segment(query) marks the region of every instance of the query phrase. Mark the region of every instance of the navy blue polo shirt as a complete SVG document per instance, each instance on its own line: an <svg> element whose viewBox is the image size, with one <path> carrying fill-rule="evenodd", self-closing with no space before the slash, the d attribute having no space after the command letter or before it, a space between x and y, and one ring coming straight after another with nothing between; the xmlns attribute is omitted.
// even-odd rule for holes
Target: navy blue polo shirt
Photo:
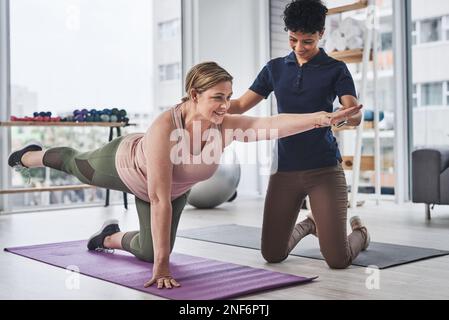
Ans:
<svg viewBox="0 0 449 320"><path fill-rule="evenodd" d="M336 60L328 56L322 48L319 53L307 63L300 66L293 51L290 55L272 60L264 67L250 88L254 92L266 98L274 91L277 101L278 113L296 113L300 114L317 112L321 111L332 112L335 99L347 95L357 97L353 79L345 63ZM320 128L289 137L283 138L278 141L278 172L310 170L334 166L342 161L336 140L330 128Z"/></svg>

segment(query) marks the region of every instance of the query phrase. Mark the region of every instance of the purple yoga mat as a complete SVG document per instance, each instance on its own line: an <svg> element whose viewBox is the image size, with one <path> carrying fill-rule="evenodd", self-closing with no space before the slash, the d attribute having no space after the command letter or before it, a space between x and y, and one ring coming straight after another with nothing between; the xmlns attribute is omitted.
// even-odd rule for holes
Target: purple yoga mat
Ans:
<svg viewBox="0 0 449 320"><path fill-rule="evenodd" d="M307 278L213 260L181 254L171 254L171 275L182 284L181 288L160 290L154 287L144 288L143 284L151 278L152 264L139 260L127 252L117 251L113 254L88 251L86 247L86 241L69 242L10 248L5 249L6 251L65 269L70 266L76 266L81 274L86 275L134 289L170 299L181 300L207 300L232 298L257 292L309 282L317 278Z"/></svg>

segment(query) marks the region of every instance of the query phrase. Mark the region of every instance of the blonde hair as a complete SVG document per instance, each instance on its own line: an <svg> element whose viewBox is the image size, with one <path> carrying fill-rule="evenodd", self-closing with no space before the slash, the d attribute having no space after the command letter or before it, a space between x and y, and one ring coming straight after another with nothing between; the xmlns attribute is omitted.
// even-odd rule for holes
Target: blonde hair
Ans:
<svg viewBox="0 0 449 320"><path fill-rule="evenodd" d="M207 90L222 82L227 81L232 83L233 77L224 69L214 62L203 62L192 67L186 76L185 87L186 96L182 98L182 101L185 102L191 99L190 94L191 90L194 89L198 91L198 93L202 93Z"/></svg>

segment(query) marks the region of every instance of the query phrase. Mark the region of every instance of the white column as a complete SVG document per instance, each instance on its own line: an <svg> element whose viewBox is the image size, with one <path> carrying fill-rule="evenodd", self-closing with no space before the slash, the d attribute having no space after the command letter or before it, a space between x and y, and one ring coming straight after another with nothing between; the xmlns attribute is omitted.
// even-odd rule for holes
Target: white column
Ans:
<svg viewBox="0 0 449 320"><path fill-rule="evenodd" d="M9 36L9 0L0 0L0 121L5 121L9 118L10 112L10 62L9 53L10 49ZM5 189L9 187L9 183L11 176L11 172L7 165L7 158L10 148L10 129L2 128L0 130L0 188ZM8 205L7 196L0 196L0 212L8 210Z"/></svg>
<svg viewBox="0 0 449 320"><path fill-rule="evenodd" d="M410 180L409 169L410 171L409 161L410 145L412 145L411 136L409 133L409 126L413 123L410 119L412 106L409 103L408 89L411 83L411 76L409 64L410 43L406 40L409 38L407 25L409 21L410 14L407 5L410 5L410 0L405 1L393 1L394 25L393 41L394 59L395 89L394 87L395 97L395 150L395 193L396 203L401 204L410 200Z"/></svg>
<svg viewBox="0 0 449 320"><path fill-rule="evenodd" d="M199 62L199 0L182 0L182 56L182 74L185 75L192 66ZM185 80L183 75L183 89Z"/></svg>

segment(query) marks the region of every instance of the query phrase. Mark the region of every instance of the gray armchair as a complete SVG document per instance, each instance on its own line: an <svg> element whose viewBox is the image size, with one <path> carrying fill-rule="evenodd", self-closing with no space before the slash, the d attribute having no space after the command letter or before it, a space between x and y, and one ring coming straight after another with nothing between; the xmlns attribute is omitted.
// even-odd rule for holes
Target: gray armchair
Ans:
<svg viewBox="0 0 449 320"><path fill-rule="evenodd" d="M426 216L429 221L431 218L431 205L449 205L449 147L437 147L433 148L427 148L414 151L412 155L412 170L413 188L412 195L414 203L422 203L426 204Z"/></svg>

